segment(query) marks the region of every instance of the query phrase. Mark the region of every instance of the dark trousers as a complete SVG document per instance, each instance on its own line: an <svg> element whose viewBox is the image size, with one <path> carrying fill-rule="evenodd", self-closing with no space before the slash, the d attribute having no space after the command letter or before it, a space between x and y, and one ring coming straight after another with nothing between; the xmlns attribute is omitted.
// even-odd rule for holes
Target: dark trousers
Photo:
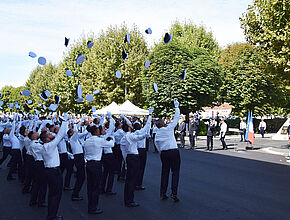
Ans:
<svg viewBox="0 0 290 220"><path fill-rule="evenodd" d="M65 180L64 183L64 187L70 187L70 183L72 172L73 174L73 169L74 161L70 159L69 158L68 154L66 153L61 153L63 154L59 154L60 158L60 167L61 173L63 173L65 168L66 170Z"/></svg>
<svg viewBox="0 0 290 220"><path fill-rule="evenodd" d="M103 154L102 156L102 160L103 170L101 184L101 191L104 192L111 192L112 190L113 185L114 181L114 167L115 163L113 154L111 153L107 154ZM106 187L106 183L107 183L107 187ZM105 191L105 187L106 189Z"/></svg>
<svg viewBox="0 0 290 220"><path fill-rule="evenodd" d="M26 153L27 151L25 147L24 146L21 153L22 153L23 168L23 178L25 181L26 171L26 167L25 169L26 165Z"/></svg>
<svg viewBox="0 0 290 220"><path fill-rule="evenodd" d="M146 148L138 148L140 164L137 178L136 185L137 186L142 186L144 173L147 159L147 153Z"/></svg>
<svg viewBox="0 0 290 220"><path fill-rule="evenodd" d="M246 129L242 129L240 133L241 135L241 141L245 141L245 139Z"/></svg>
<svg viewBox="0 0 290 220"><path fill-rule="evenodd" d="M196 135L195 135L192 133L189 134L190 147L193 148L196 146L195 143Z"/></svg>
<svg viewBox="0 0 290 220"><path fill-rule="evenodd" d="M155 139L156 133L153 133L153 140L154 152L158 152L155 144Z"/></svg>
<svg viewBox="0 0 290 220"><path fill-rule="evenodd" d="M172 174L171 185L171 190L173 195L177 195L178 184L179 180L180 164L181 163L180 159L180 155L178 149L174 149L170 150L162 151L160 156L162 164L161 181L160 194L166 194L168 185L169 175L171 169Z"/></svg>
<svg viewBox="0 0 290 220"><path fill-rule="evenodd" d="M21 153L20 149L11 149L11 154L12 158L10 170L9 169L8 177L12 177L12 175L13 171L18 170L18 177L20 181L24 181L24 177L23 164L22 160Z"/></svg>
<svg viewBox="0 0 290 220"><path fill-rule="evenodd" d="M122 162L123 158L122 156L122 152L120 148L120 145L118 144L116 144L112 150L113 150L114 159L115 163L115 167L114 171L115 170L117 174L120 174L121 172Z"/></svg>
<svg viewBox="0 0 290 220"><path fill-rule="evenodd" d="M149 138L146 138L146 151L150 150L149 149L150 138L149 140Z"/></svg>
<svg viewBox="0 0 290 220"><path fill-rule="evenodd" d="M207 149L209 150L213 150L213 136L207 136Z"/></svg>
<svg viewBox="0 0 290 220"><path fill-rule="evenodd" d="M264 137L265 129L261 127L260 130L260 132L262 136L263 139Z"/></svg>
<svg viewBox="0 0 290 220"><path fill-rule="evenodd" d="M88 211L93 211L97 210L98 206L99 198L99 188L101 180L102 172L102 166L100 161L87 161L86 167L87 177L87 185L88 205Z"/></svg>
<svg viewBox="0 0 290 220"><path fill-rule="evenodd" d="M25 170L25 180L23 189L23 193L28 192L31 190L32 178L32 171L33 173L32 168L33 170L32 166L34 162L34 157L32 155L26 154L25 167L24 166Z"/></svg>
<svg viewBox="0 0 290 220"><path fill-rule="evenodd" d="M32 173L33 181L32 186L30 203L38 203L39 205L44 203L47 190L47 183L45 174L45 170L43 161L34 161L32 164Z"/></svg>
<svg viewBox="0 0 290 220"><path fill-rule="evenodd" d="M185 144L185 138L184 140L185 135L186 134L182 132L182 133L179 134L180 141L181 143L180 147L183 148L184 148Z"/></svg>
<svg viewBox="0 0 290 220"><path fill-rule="evenodd" d="M220 139L223 146L223 149L227 149L227 146L225 142L225 137L226 136L220 138Z"/></svg>
<svg viewBox="0 0 290 220"><path fill-rule="evenodd" d="M1 159L0 160L0 165L6 160L11 151L11 147L7 147L3 146L3 154Z"/></svg>
<svg viewBox="0 0 290 220"><path fill-rule="evenodd" d="M74 197L78 197L83 184L85 179L85 165L84 154L82 153L80 154L75 154L74 157L74 163L77 169L76 174L76 179L72 196Z"/></svg>
<svg viewBox="0 0 290 220"><path fill-rule="evenodd" d="M48 211L47 220L52 220L56 217L58 210L62 194L62 190L63 184L62 176L61 172L59 168L45 168L45 173L48 184Z"/></svg>
<svg viewBox="0 0 290 220"><path fill-rule="evenodd" d="M140 160L138 155L132 154L128 154L126 158L127 166L127 171L124 189L124 200L125 204L128 204L134 202L134 192L136 184L137 177L140 164Z"/></svg>

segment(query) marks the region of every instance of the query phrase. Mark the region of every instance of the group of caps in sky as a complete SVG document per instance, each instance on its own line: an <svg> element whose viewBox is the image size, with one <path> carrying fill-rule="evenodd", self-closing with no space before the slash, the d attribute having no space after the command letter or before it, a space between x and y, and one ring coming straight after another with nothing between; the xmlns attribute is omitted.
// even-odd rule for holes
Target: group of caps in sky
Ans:
<svg viewBox="0 0 290 220"><path fill-rule="evenodd" d="M51 111L55 111L58 107L60 100L60 96L55 95L55 103L47 107L43 104L38 104L39 107L43 106L41 110L43 113L47 109ZM83 102L82 93L82 88L80 83L76 89L77 102L79 103ZM49 96L51 95L50 91L44 90L38 95L45 101L47 101ZM117 42L123 47L122 54L122 59L125 60L128 58L128 54L125 49L123 45L114 39L112 38L108 38ZM171 42L173 35L169 33L165 33L164 38L164 43L167 44ZM86 57L80 53L76 59L76 64L79 65L83 63ZM39 57L37 62L41 65L46 65L46 57ZM27 89L19 92L26 97L30 96L31 92ZM14 108L20 109L18 102L13 103L9 103L9 108ZM94 96L89 93L86 97L87 102L91 102L94 100ZM129 33L127 33L124 40L124 43L129 43L131 42ZM87 46L89 49L93 47L94 43L92 41L88 41ZM121 77L121 71L117 70L115 73L116 76L119 80ZM147 70L150 66L150 61L146 60L144 65ZM184 81L186 74L186 68L183 73L179 76ZM158 92L158 86L154 81L153 88L155 92ZM29 56L33 58L37 57L36 53L32 52L29 52ZM66 76L72 76L73 74L71 70L66 70ZM67 47L69 43L70 38L65 37L65 46ZM151 28L147 28L145 31L146 34L152 34ZM33 101L31 99L27 99L26 102L29 105L33 104ZM97 95L101 92L98 90L94 90L92 94ZM0 101L0 109L2 109L3 101ZM92 111L94 112L95 108L93 107ZM1 92L0 97L1 99Z"/></svg>

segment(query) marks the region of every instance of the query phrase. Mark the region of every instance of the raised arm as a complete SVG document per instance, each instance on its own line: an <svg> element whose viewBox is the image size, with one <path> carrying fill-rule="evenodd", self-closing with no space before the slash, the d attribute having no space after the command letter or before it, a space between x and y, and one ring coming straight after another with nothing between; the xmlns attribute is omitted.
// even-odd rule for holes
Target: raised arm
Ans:
<svg viewBox="0 0 290 220"><path fill-rule="evenodd" d="M179 103L177 99L175 100L174 101L175 109L175 113L173 121L170 123L169 123L167 127L171 127L169 128L174 129L178 123L178 122L180 118L180 114Z"/></svg>

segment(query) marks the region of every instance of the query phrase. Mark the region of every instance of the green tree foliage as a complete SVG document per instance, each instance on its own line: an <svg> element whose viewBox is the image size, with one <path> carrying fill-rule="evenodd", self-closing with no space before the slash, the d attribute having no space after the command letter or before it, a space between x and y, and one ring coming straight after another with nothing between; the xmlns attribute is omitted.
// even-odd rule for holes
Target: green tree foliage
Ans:
<svg viewBox="0 0 290 220"><path fill-rule="evenodd" d="M143 84L144 92L147 95L148 105L155 107L155 113L160 116L166 116L173 112L173 99L177 97L180 102L180 106L182 114L187 114L192 111L195 111L206 105L212 104L217 95L217 92L221 84L219 68L212 55L209 54L205 49L196 47L192 48L185 47L182 42L177 39L166 45L163 43L156 44L149 58L151 65L148 70L144 70ZM158 86L158 93L154 92L152 85L154 81ZM179 77L184 71L186 68L186 76L183 82Z"/></svg>
<svg viewBox="0 0 290 220"><path fill-rule="evenodd" d="M253 115L270 115L275 107L284 107L287 102L287 99L285 95L285 90L272 82L268 74L265 74L262 67L264 63L262 56L255 46L245 43L241 44L236 44L228 46L222 53L219 62L223 68L224 79L224 83L220 90L221 102L227 102L233 105L233 112L237 115L242 116L246 116L249 110L253 111Z"/></svg>
<svg viewBox="0 0 290 220"><path fill-rule="evenodd" d="M174 37L175 40L179 41L182 45L190 50L197 48L202 48L206 50L209 54L215 55L219 55L221 50L219 46L212 33L212 32L206 30L206 27L202 25L198 26L193 23L191 20L183 22L175 21L172 25L170 29L170 33L172 33Z"/></svg>
<svg viewBox="0 0 290 220"><path fill-rule="evenodd" d="M245 35L248 42L254 45L258 45L262 50L268 64L267 68L268 68L269 73L273 73L286 79L286 85L289 85L290 75L290 21L290 0L254 0L252 5L249 6L247 10L240 19L241 21L241 25L244 30Z"/></svg>
<svg viewBox="0 0 290 220"><path fill-rule="evenodd" d="M23 91L24 87L15 87L17 88L10 86L4 86L0 91L1 94L2 92L2 98L1 96L0 100L3 101L2 110L0 111L7 112L13 112L11 111L17 112L21 112L27 110L25 104L26 106L26 102L24 96L19 93L22 91ZM16 109L15 107L11 108L9 108L9 103L13 103L15 106L15 102L18 102L20 109Z"/></svg>

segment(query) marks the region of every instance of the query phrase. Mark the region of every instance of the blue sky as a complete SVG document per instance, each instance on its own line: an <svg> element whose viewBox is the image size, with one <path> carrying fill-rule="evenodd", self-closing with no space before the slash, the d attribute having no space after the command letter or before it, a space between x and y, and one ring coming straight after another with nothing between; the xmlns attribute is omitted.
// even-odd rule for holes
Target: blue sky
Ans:
<svg viewBox="0 0 290 220"><path fill-rule="evenodd" d="M71 40L77 39L83 34L91 32L97 33L111 25L119 25L124 22L130 27L135 23L139 27L141 32L150 26L154 34L145 36L145 38L150 45L159 40L169 28L172 22L177 19L181 21L190 20L197 24L202 24L206 26L209 31L212 31L219 44L223 47L235 42L245 42L243 32L240 26L239 18L242 14L252 2L252 0L181 0L177 1L165 0L151 0L143 1L121 0L38 0L11 0L0 2L0 74L0 89L5 85L19 86L24 85L31 72L37 65L37 60L29 57L28 52L33 51L39 56L44 56L49 61L55 64L60 62L66 49L64 45L64 36L70 37Z"/></svg>

